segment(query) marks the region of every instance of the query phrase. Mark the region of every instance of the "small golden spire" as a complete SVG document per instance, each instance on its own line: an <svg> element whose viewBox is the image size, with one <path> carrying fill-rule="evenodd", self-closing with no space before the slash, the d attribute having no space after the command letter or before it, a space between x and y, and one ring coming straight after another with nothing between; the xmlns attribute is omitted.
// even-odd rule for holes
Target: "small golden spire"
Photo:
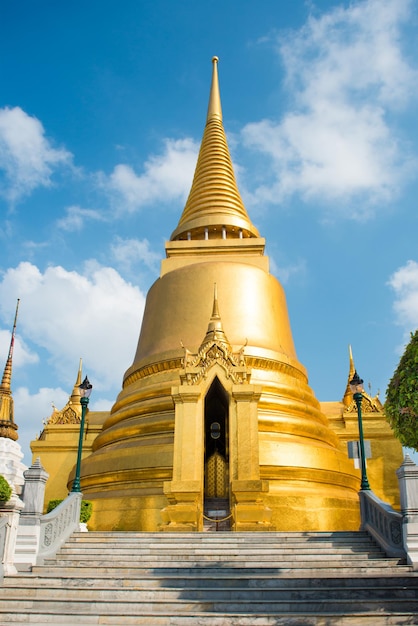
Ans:
<svg viewBox="0 0 418 626"><path fill-rule="evenodd" d="M64 424L76 424L80 423L82 410L80 399L81 398L79 385L81 384L82 378L82 359L80 358L76 381L71 395L62 410L57 410L53 404L53 410L51 415L47 421L47 425Z"/></svg>
<svg viewBox="0 0 418 626"><path fill-rule="evenodd" d="M207 116L207 122L214 118L222 121L222 112L220 95L218 75L218 62L219 60L217 56L212 57L213 68L211 88L210 93Z"/></svg>
<svg viewBox="0 0 418 626"><path fill-rule="evenodd" d="M220 319L219 309L218 305L217 294L217 285L218 284L214 283L214 292L213 307L211 320L217 319Z"/></svg>
<svg viewBox="0 0 418 626"><path fill-rule="evenodd" d="M0 387L0 437L8 438L14 441L18 440L17 430L17 426L14 422L14 410L13 399L11 389L12 364L15 336L16 332L17 320L20 298L17 302L13 326L9 350Z"/></svg>
<svg viewBox="0 0 418 626"><path fill-rule="evenodd" d="M200 347L200 350L205 347L209 343L214 342L225 347L230 348L230 344L224 331L218 305L217 292L217 286L215 282L214 287L214 293L212 310L212 314L210 319L205 337Z"/></svg>
<svg viewBox="0 0 418 626"><path fill-rule="evenodd" d="M80 396L80 392L79 385L81 384L82 380L82 358L80 358L79 365L79 367L75 384L72 393L70 397L70 402L73 404L79 405L81 410Z"/></svg>
<svg viewBox="0 0 418 626"><path fill-rule="evenodd" d="M344 406L348 407L351 403L353 398L353 394L350 387L350 383L355 373L355 368L351 345L349 345L349 368L348 379L346 389L343 398L342 403L343 401Z"/></svg>

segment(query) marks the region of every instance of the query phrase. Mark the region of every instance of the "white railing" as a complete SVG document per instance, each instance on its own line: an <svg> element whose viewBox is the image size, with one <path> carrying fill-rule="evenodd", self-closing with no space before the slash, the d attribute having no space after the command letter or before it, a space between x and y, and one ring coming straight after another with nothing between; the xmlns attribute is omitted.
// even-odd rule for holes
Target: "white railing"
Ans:
<svg viewBox="0 0 418 626"><path fill-rule="evenodd" d="M403 515L395 510L388 504L379 499L372 491L363 490L359 492L362 524L362 529L368 532L389 556L402 558L406 557L403 538Z"/></svg>
<svg viewBox="0 0 418 626"><path fill-rule="evenodd" d="M61 546L69 537L72 533L78 529L79 524L82 493L73 492L64 501L48 514L41 516L40 521L40 530L39 547L37 560L37 564L42 564L44 559L53 557Z"/></svg>
<svg viewBox="0 0 418 626"><path fill-rule="evenodd" d="M0 517L0 554L1 558L0 565L0 582L2 581L4 574L4 562L5 558L6 540L9 524L8 519L4 517Z"/></svg>

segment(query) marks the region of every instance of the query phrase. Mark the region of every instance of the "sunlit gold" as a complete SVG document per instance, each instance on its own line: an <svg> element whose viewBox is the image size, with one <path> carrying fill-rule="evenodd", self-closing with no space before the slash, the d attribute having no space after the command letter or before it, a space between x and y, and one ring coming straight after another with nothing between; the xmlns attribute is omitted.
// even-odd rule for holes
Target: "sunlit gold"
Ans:
<svg viewBox="0 0 418 626"><path fill-rule="evenodd" d="M45 499L45 510L49 501L53 499L64 499L68 493L68 477L76 462L81 415L80 391L79 386L82 379L82 363L81 358L74 387L66 405L60 410L53 406L52 414L44 423L44 427L38 439L30 443L33 456L33 461L39 457L44 468L49 473L49 478L46 484ZM102 428L105 414L88 410L85 427L85 437L83 443L83 459L90 454L93 442Z"/></svg>
<svg viewBox="0 0 418 626"><path fill-rule="evenodd" d="M192 238L193 239L204 239L206 235L211 238L221 238L223 232L229 237L258 237L258 231L252 224L242 201L236 182L222 121L222 114L217 69L217 57L213 57L213 71L206 125L202 141L191 190L178 225L171 237L172 240Z"/></svg>
<svg viewBox="0 0 418 626"><path fill-rule="evenodd" d="M347 457L346 442L357 437L350 390L345 393L343 402L323 404L325 415L308 384L307 372L298 360L294 346L283 288L269 272L269 260L264 254L265 243L250 220L237 188L223 126L216 56L214 60L207 120L190 194L178 225L167 244L159 278L149 290L135 358L124 376L123 387L109 415L89 413L88 417L101 431L96 438L86 441L85 451L92 445L92 454L82 462L81 484L84 497L93 501L92 529L160 531L202 531L206 498L220 494L229 500L232 531L289 530L350 530L359 528L359 473ZM389 493L394 501L393 480L385 493L386 475L396 469L398 447L388 426L382 427L382 411L376 400L370 397L370 411L365 407L365 430L379 453L389 444L389 463L371 460L370 480L378 495ZM58 459L58 433L69 425L48 423L39 442L31 443L34 455L52 450L51 459ZM222 456L210 452L208 434L212 422L222 423ZM74 465L77 432L71 434L72 460ZM66 468L69 464L69 443L64 443ZM67 489L61 477L60 491Z"/></svg>
<svg viewBox="0 0 418 626"><path fill-rule="evenodd" d="M134 362L126 372L122 391L93 446L93 454L83 462L81 479L84 496L94 502L93 528L183 531L203 529L205 453L206 396L219 393L219 406L227 423L228 487L233 530L336 529L358 529L358 475L340 446L308 384L305 368L297 361L283 288L268 270L268 259L264 255L264 243L249 218L237 188L223 126L216 60L214 58L207 121L191 191L177 228L168 243L160 277L148 292L142 327Z"/></svg>
<svg viewBox="0 0 418 626"><path fill-rule="evenodd" d="M370 442L371 452L371 457L367 459L367 473L370 485L374 493L384 501L399 509L400 501L398 481L395 471L403 463L403 453L401 444L395 437L385 416L383 406L379 398L379 392L375 397L363 390L362 413L362 421L365 440ZM351 345L349 351L349 369L346 388L342 402L321 402L321 408L328 418L330 425L339 437L341 451L346 452L348 441L359 441L357 407L349 384L355 374L355 368Z"/></svg>

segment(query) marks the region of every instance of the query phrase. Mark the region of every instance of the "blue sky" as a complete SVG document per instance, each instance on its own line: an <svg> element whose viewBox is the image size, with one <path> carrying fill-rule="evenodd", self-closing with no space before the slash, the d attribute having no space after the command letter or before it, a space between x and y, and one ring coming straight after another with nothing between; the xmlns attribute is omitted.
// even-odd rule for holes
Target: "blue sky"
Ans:
<svg viewBox="0 0 418 626"><path fill-rule="evenodd" d="M307 1L298 0L182 1L93 0L65 2L18 0L2 5L0 33L0 352L6 360L16 299L21 297L12 381L16 418L26 462L30 461L29 444L51 412L51 403L63 407L75 381L79 356L94 387L91 409L109 409L120 389L124 371L133 363L146 292L158 275L165 242L178 223L191 182L206 115L213 55L218 55L224 122L239 184L249 214L266 241L272 269L285 287L298 359L307 367L311 386L319 400L341 400L348 372L348 344L352 345L356 367L368 386L382 397L410 333L418 327L417 96L418 73L417 6L413 0Z"/></svg>

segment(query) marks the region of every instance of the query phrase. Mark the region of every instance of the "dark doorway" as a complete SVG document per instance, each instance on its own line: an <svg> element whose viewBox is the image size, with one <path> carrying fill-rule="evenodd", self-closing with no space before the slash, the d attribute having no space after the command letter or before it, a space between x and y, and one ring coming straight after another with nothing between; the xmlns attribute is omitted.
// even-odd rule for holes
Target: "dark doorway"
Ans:
<svg viewBox="0 0 418 626"><path fill-rule="evenodd" d="M205 465L204 488L205 494L204 498L205 528L212 530L230 530L229 520L225 520L230 515L229 492L229 475L228 412L229 402L228 395L216 376L205 398L205 456L204 461Z"/></svg>

